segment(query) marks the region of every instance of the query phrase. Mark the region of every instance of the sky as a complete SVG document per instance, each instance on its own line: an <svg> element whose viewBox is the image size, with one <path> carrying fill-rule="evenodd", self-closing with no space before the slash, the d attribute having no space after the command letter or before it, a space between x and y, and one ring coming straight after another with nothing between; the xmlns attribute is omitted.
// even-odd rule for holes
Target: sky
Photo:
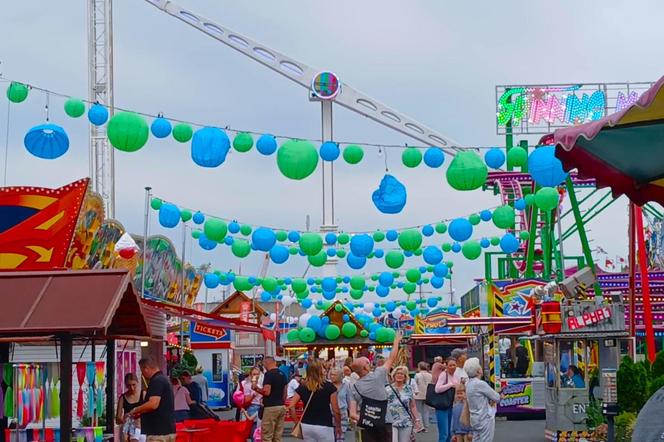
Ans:
<svg viewBox="0 0 664 442"><path fill-rule="evenodd" d="M501 145L505 140L495 133L495 85L512 84L654 81L663 74L660 61L664 53L655 43L664 39L660 18L664 12L664 3L653 1L618 1L498 2L489 1L463 2L374 0L325 2L298 0L281 1L180 0L181 5L315 68L335 71L343 82L467 146ZM301 87L143 1L114 0L114 66L115 106L204 124L314 139L320 138L320 110ZM188 144L151 138L146 146L135 154L116 152L116 217L131 233L143 232L144 186L151 186L155 195L185 207L255 225L303 229L308 215L313 229L321 223L320 170L304 181L291 181L279 174L274 157L234 153L217 169L202 169L191 162ZM26 0L5 3L0 19L0 71L6 77L74 96L87 97L87 18L84 2L49 2ZM424 224L467 215L501 204L489 191L457 192L447 185L443 169L406 169L400 162L400 149L387 149L388 169L408 187L408 204L400 215L380 215L370 200L385 171L384 159L376 149L367 148L364 161L355 167L342 163L335 169L336 221L343 231L368 231ZM40 160L28 154L21 143L27 129L44 121L47 96L33 91L24 104L12 106L7 127L7 105L0 106L0 141L8 134L7 185L60 186L88 175L88 120L66 118L59 97L49 96L50 120L65 127L72 143L68 153L55 161ZM611 261L627 252L627 205L623 197L587 226L593 247L602 247ZM335 106L335 139L391 144L414 143L409 138L350 111ZM256 253L239 262L223 247L207 253L190 243L187 260L196 265L210 262L214 268L258 275L264 257ZM454 261L454 302L485 272L482 260L471 262L451 253L445 258ZM307 261L295 258L282 266L271 265L267 274L278 276L302 275ZM180 250L182 232L161 228L153 215L149 233L170 236ZM580 253L579 240L575 236L565 243L565 254ZM448 285L434 293L450 303ZM485 225L477 234L492 235L497 231ZM339 274L354 274L345 264L338 265ZM383 265L372 262L367 271L383 271ZM407 265L420 266L420 260L412 257ZM210 300L221 295L213 289Z"/></svg>

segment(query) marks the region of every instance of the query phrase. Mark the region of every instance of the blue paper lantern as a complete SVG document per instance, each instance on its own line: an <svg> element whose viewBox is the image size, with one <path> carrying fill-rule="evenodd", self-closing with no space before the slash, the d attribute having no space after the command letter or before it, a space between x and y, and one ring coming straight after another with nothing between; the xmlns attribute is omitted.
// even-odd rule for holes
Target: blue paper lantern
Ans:
<svg viewBox="0 0 664 442"><path fill-rule="evenodd" d="M357 257L366 257L372 252L374 244L373 238L367 234L361 234L352 236L350 243L350 249L351 253Z"/></svg>
<svg viewBox="0 0 664 442"><path fill-rule="evenodd" d="M454 305L449 305L447 309L447 312L451 314L456 314L457 310L458 310L458 306Z"/></svg>
<svg viewBox="0 0 664 442"><path fill-rule="evenodd" d="M455 253L459 253L462 249L462 247L460 243L456 242L452 244L452 251Z"/></svg>
<svg viewBox="0 0 664 442"><path fill-rule="evenodd" d="M198 166L212 168L217 167L223 163L230 148L230 140L224 131L218 128L212 127L205 127L195 131L191 144L191 156L193 160Z"/></svg>
<svg viewBox="0 0 664 442"><path fill-rule="evenodd" d="M383 258L384 254L384 250L382 249L375 249L374 253L374 257L377 258Z"/></svg>
<svg viewBox="0 0 664 442"><path fill-rule="evenodd" d="M269 254L272 261L276 264L282 264L288 260L289 256L289 251L285 246L281 245L275 245L270 249Z"/></svg>
<svg viewBox="0 0 664 442"><path fill-rule="evenodd" d="M225 236L223 240L224 244L228 246L232 246L234 242L234 238L231 236Z"/></svg>
<svg viewBox="0 0 664 442"><path fill-rule="evenodd" d="M24 138L24 146L31 154L39 158L46 159L55 159L65 154L69 147L69 139L65 130L57 125L48 123L33 127L27 132Z"/></svg>
<svg viewBox="0 0 664 442"><path fill-rule="evenodd" d="M332 257L336 256L337 252L337 250L335 248L331 247L327 249L326 253L328 257Z"/></svg>
<svg viewBox="0 0 664 442"><path fill-rule="evenodd" d="M106 123L109 117L109 113L107 109L102 105L97 103L91 106L88 111L88 119L92 124L96 126L100 126Z"/></svg>
<svg viewBox="0 0 664 442"><path fill-rule="evenodd" d="M166 119L162 117L157 117L159 118L154 119L151 125L151 133L157 138L164 138L169 136L171 132L172 128L171 123Z"/></svg>
<svg viewBox="0 0 664 442"><path fill-rule="evenodd" d="M379 276L378 281L381 286L389 287L393 284L394 280L394 275L390 272L382 272Z"/></svg>
<svg viewBox="0 0 664 442"><path fill-rule="evenodd" d="M350 277L348 276L344 276L342 279L343 283L348 284L350 281Z"/></svg>
<svg viewBox="0 0 664 442"><path fill-rule="evenodd" d="M426 225L422 227L422 234L427 237L428 237L432 236L434 232L434 228L430 225Z"/></svg>
<svg viewBox="0 0 664 442"><path fill-rule="evenodd" d="M340 149L338 144L334 142L330 141L325 141L321 146L319 152L321 157L324 161L328 161L330 162L334 161L339 158L340 153Z"/></svg>
<svg viewBox="0 0 664 442"><path fill-rule="evenodd" d="M289 241L292 243L296 243L299 241L300 237L300 233L296 231L290 231L287 236Z"/></svg>
<svg viewBox="0 0 664 442"><path fill-rule="evenodd" d="M395 214L401 212L407 201L407 194L406 187L393 176L389 174L385 174L380 183L378 189L373 192L372 197L373 203L380 212L388 214Z"/></svg>
<svg viewBox="0 0 664 442"><path fill-rule="evenodd" d="M432 168L437 168L443 165L445 159L443 151L437 147L429 147L425 152L423 160L426 165Z"/></svg>
<svg viewBox="0 0 664 442"><path fill-rule="evenodd" d="M525 210L526 206L526 204L525 199L521 198L519 199L517 199L514 203L514 208L517 210L521 211Z"/></svg>
<svg viewBox="0 0 664 442"><path fill-rule="evenodd" d="M348 314L344 314L342 317L342 320L345 322L349 322L350 320L350 316Z"/></svg>
<svg viewBox="0 0 664 442"><path fill-rule="evenodd" d="M473 226L467 219L463 218L457 218L450 223L448 227L448 231L449 235L453 240L458 241L465 241L469 239L472 235L473 231Z"/></svg>
<svg viewBox="0 0 664 442"><path fill-rule="evenodd" d="M163 202L159 209L159 213L158 217L160 225L167 228L172 228L176 227L179 223L181 214L179 208L175 205L171 203Z"/></svg>
<svg viewBox="0 0 664 442"><path fill-rule="evenodd" d="M528 171L536 183L544 187L554 187L562 183L566 180L568 175L563 169L561 161L555 155L555 146L540 146L531 153L528 158Z"/></svg>
<svg viewBox="0 0 664 442"><path fill-rule="evenodd" d="M301 301L301 306L306 309L310 308L312 306L312 302L311 299L307 298L306 298Z"/></svg>
<svg viewBox="0 0 664 442"><path fill-rule="evenodd" d="M366 257L359 257L355 255L352 253L348 253L346 258L348 266L353 269L357 270L362 268L365 266L366 262Z"/></svg>
<svg viewBox="0 0 664 442"><path fill-rule="evenodd" d="M198 239L199 246L203 249L206 250L212 250L216 247L218 243L215 241L209 239L202 233L201 233Z"/></svg>
<svg viewBox="0 0 664 442"><path fill-rule="evenodd" d="M444 279L443 277L435 276L431 278L430 283L433 288L439 289L443 287L444 283Z"/></svg>
<svg viewBox="0 0 664 442"><path fill-rule="evenodd" d="M442 250L438 247L434 246L427 246L423 252L423 258L426 263L431 265L435 265L441 262L443 258L443 254Z"/></svg>
<svg viewBox="0 0 664 442"><path fill-rule="evenodd" d="M336 289L336 279L332 277L326 277L322 279L321 285L324 291L335 291Z"/></svg>
<svg viewBox="0 0 664 442"><path fill-rule="evenodd" d="M336 292L334 291L325 291L324 289L323 293L323 297L327 300L332 300L335 298L336 294Z"/></svg>
<svg viewBox="0 0 664 442"><path fill-rule="evenodd" d="M445 277L448 273L449 270L447 265L445 263L441 263L434 266L433 271L434 275L441 278Z"/></svg>
<svg viewBox="0 0 664 442"><path fill-rule="evenodd" d="M486 164L490 167L494 169L498 169L504 165L506 157L505 154L501 148L492 148L486 152L484 158Z"/></svg>
<svg viewBox="0 0 664 442"><path fill-rule="evenodd" d="M492 219L492 212L489 210L485 209L480 212L480 219L485 222L491 221Z"/></svg>
<svg viewBox="0 0 664 442"><path fill-rule="evenodd" d="M490 245L490 240L486 238L482 238L480 241L480 246L483 248L488 248Z"/></svg>
<svg viewBox="0 0 664 442"><path fill-rule="evenodd" d="M216 288L219 284L219 277L214 273L206 273L204 277L204 283L207 288L212 289Z"/></svg>
<svg viewBox="0 0 664 442"><path fill-rule="evenodd" d="M373 316L376 317L380 317L382 313L381 309L377 307L372 311Z"/></svg>
<svg viewBox="0 0 664 442"><path fill-rule="evenodd" d="M264 302L268 302L270 301L272 297L270 293L266 292L262 292L260 296L261 301Z"/></svg>
<svg viewBox="0 0 664 442"><path fill-rule="evenodd" d="M335 233L329 232L325 235L325 240L326 244L331 245L332 245L336 244L337 240L337 236Z"/></svg>
<svg viewBox="0 0 664 442"><path fill-rule="evenodd" d="M264 227L259 227L252 232L252 243L257 250L264 251L269 251L276 243L276 236L275 232L271 229Z"/></svg>
<svg viewBox="0 0 664 442"><path fill-rule="evenodd" d="M385 307L386 311L391 312L393 312L396 308L396 303L393 301L388 301L385 305Z"/></svg>
<svg viewBox="0 0 664 442"><path fill-rule="evenodd" d="M432 297L428 299L427 300L427 305L431 308L435 308L438 303L438 298L436 297Z"/></svg>
<svg viewBox="0 0 664 442"><path fill-rule="evenodd" d="M378 297L386 297L389 293L390 290L389 287L381 285L379 285L376 289L375 291Z"/></svg>
<svg viewBox="0 0 664 442"><path fill-rule="evenodd" d="M235 234L239 232L240 232L241 227L240 224L236 221L231 221L228 225L228 229L229 233Z"/></svg>
<svg viewBox="0 0 664 442"><path fill-rule="evenodd" d="M388 230L386 233L386 239L389 241L393 241L397 240L398 236L398 232L395 230Z"/></svg>
<svg viewBox="0 0 664 442"><path fill-rule="evenodd" d="M500 242L500 246L501 250L505 253L513 253L517 251L519 247L519 242L517 238L511 233L507 233L501 238Z"/></svg>
<svg viewBox="0 0 664 442"><path fill-rule="evenodd" d="M323 323L320 317L316 316L312 316L307 322L307 326L315 330L318 330L323 324ZM321 303L319 300L320 304L316 304L320 307L322 307L322 301Z"/></svg>
<svg viewBox="0 0 664 442"><path fill-rule="evenodd" d="M201 212L197 212L193 215L192 219L194 223L199 225L203 223L205 221L205 217Z"/></svg>
<svg viewBox="0 0 664 442"><path fill-rule="evenodd" d="M264 134L260 136L256 143L256 148L258 151L260 153L267 156L272 155L277 149L277 143L276 139L273 135L269 134Z"/></svg>

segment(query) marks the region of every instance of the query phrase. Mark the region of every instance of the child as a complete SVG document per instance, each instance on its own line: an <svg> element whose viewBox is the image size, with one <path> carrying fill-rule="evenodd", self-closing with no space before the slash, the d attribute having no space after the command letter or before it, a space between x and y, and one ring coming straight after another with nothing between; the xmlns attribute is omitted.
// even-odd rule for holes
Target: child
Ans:
<svg viewBox="0 0 664 442"><path fill-rule="evenodd" d="M469 442L473 439L470 433L470 428L461 423L461 417L464 407L466 401L465 388L464 384L461 384L455 387L455 400L452 413L452 428L453 442Z"/></svg>

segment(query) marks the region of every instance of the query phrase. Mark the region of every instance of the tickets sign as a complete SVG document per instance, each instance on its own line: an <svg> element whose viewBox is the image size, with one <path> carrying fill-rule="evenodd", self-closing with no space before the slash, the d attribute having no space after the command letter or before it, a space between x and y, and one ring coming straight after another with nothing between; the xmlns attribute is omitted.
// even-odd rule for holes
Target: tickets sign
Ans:
<svg viewBox="0 0 664 442"><path fill-rule="evenodd" d="M205 341L209 342L216 341L225 341L229 340L228 333L224 328L202 322L197 321L192 323L191 327L192 337L192 342L198 342Z"/></svg>
<svg viewBox="0 0 664 442"><path fill-rule="evenodd" d="M575 316L571 316L567 318L567 325L569 330L572 331L599 324L610 319L612 315L611 309L607 307L603 307L595 310L583 312L581 315Z"/></svg>

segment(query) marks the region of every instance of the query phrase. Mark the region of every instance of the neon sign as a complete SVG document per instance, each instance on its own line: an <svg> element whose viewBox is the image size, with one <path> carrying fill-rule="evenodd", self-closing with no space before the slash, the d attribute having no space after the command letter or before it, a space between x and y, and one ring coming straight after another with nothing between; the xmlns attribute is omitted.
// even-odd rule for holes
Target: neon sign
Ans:
<svg viewBox="0 0 664 442"><path fill-rule="evenodd" d="M619 111L635 103L643 92L650 87L651 83L596 83L592 84L504 86L496 86L497 110L497 134L504 134L510 125L513 134L527 134L548 133L557 128L598 120L608 114Z"/></svg>

